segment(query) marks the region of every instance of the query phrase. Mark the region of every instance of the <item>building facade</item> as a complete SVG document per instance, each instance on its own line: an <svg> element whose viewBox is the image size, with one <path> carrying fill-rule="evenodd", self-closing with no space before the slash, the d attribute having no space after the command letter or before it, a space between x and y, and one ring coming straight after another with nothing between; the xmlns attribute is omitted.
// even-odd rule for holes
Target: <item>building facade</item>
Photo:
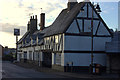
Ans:
<svg viewBox="0 0 120 80"><path fill-rule="evenodd" d="M3 47L4 46L0 45L0 61L2 61L3 51Z"/></svg>
<svg viewBox="0 0 120 80"><path fill-rule="evenodd" d="M107 72L110 73L120 73L120 63L119 65L120 61L120 31L116 31L114 34L111 42L107 42L106 45L107 61Z"/></svg>
<svg viewBox="0 0 120 80"><path fill-rule="evenodd" d="M19 40L18 51L18 61L22 61L27 62L34 63L39 66L44 66L51 67L51 68L63 71L68 71L71 69L76 72L77 71L89 71L89 67L91 63L91 52L94 52L93 53L93 63L99 64L101 65L103 69L101 70L105 70L107 65L107 56L105 50L105 46L106 42L111 42L112 34L110 30L95 8L91 2L82 2L78 3L76 0L73 2L68 2L68 7L65 9L63 9L54 22L50 26L46 27L44 26L45 24L45 15L43 12L41 15L40 30L37 30L36 26L37 20L37 15L34 19L34 17L31 17L30 21L28 24L28 29L24 36ZM92 33L91 29L93 23L93 36ZM91 46L93 45L93 51L91 50ZM83 10L85 11L81 11L81 8L85 9ZM93 39L93 43L92 42Z"/></svg>

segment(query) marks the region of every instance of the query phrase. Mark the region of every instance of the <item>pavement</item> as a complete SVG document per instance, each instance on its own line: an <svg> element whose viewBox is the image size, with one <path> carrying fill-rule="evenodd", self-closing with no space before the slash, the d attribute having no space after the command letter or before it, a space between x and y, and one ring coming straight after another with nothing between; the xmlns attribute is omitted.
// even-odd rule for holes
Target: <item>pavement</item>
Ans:
<svg viewBox="0 0 120 80"><path fill-rule="evenodd" d="M107 80L120 79L119 75L117 74L106 74L98 75L94 75L87 73L76 73L66 72L62 72L55 70L54 70L50 68L45 67L41 67L33 65L26 63L16 63L14 64L25 68L33 69L37 71L46 73L56 75L64 77L63 76L66 78L75 78L88 79L98 79L103 80L101 79L105 80L106 79Z"/></svg>

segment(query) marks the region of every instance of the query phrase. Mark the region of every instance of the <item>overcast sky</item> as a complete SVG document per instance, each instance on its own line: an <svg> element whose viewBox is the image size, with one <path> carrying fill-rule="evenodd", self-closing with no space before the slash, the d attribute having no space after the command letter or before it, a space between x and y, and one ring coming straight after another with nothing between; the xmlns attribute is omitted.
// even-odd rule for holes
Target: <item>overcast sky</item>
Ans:
<svg viewBox="0 0 120 80"><path fill-rule="evenodd" d="M29 15L32 13L34 14L32 15L37 15L38 17L38 24L40 21L40 16L39 16L41 12L41 8L42 8L42 12L45 12L46 14L46 24L44 25L49 26L54 21L61 11L63 9L67 7L67 2L68 0L37 0L0 0L0 44L2 44L4 46L15 47L15 38L16 38L13 34L14 27L15 28L19 28L21 32L21 36L19 36L19 40L20 39L22 35L26 32L27 27L26 27L30 17ZM110 28L114 29L118 27L118 3L116 2L100 2L100 6L102 11L101 15L102 17L105 21L109 27ZM79 2L83 0L77 0ZM116 1L118 0L113 0ZM103 0L100 0L101 1Z"/></svg>

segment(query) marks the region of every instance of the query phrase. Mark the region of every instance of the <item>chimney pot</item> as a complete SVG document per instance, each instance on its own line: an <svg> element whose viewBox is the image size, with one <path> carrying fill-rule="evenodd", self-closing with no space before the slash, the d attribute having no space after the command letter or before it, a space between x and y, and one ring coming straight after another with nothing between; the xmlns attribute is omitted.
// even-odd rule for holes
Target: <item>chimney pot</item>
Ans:
<svg viewBox="0 0 120 80"><path fill-rule="evenodd" d="M29 19L32 19L32 15L31 18Z"/></svg>
<svg viewBox="0 0 120 80"><path fill-rule="evenodd" d="M33 18L34 20L34 16L33 14Z"/></svg>
<svg viewBox="0 0 120 80"><path fill-rule="evenodd" d="M35 19L37 19L37 15L35 15Z"/></svg>

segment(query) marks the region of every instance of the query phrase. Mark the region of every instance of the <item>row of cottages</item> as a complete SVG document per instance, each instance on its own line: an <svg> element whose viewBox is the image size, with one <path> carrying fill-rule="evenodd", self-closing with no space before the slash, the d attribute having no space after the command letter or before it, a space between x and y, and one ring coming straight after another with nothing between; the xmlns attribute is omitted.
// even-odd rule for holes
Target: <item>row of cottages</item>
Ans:
<svg viewBox="0 0 120 80"><path fill-rule="evenodd" d="M28 27L27 31L21 39L19 40L18 45L18 51L19 49L18 56L18 60L20 61L29 62L40 66L44 66L51 67L51 68L63 71L65 71L68 69L67 66L72 66L72 70L75 71L89 71L89 67L91 63L91 48L92 42L91 33L91 20L93 19L93 56L94 55L93 59L93 63L99 64L102 65L103 70L105 70L106 69L107 61L106 62L107 56L105 50L105 46L106 42L111 42L112 34L110 30L97 11L91 2L82 2L78 3L77 0L74 0L74 2L71 2L71 0L69 0L66 9L63 9L54 22L50 26L46 27L44 26L45 24L45 15L46 14L42 13L41 14L40 20L41 18L40 26L40 30L37 29L37 16L33 17L32 16L29 23L28 21ZM92 17L92 8L93 10L93 18ZM81 8L85 9L83 10L85 11L81 11Z"/></svg>

